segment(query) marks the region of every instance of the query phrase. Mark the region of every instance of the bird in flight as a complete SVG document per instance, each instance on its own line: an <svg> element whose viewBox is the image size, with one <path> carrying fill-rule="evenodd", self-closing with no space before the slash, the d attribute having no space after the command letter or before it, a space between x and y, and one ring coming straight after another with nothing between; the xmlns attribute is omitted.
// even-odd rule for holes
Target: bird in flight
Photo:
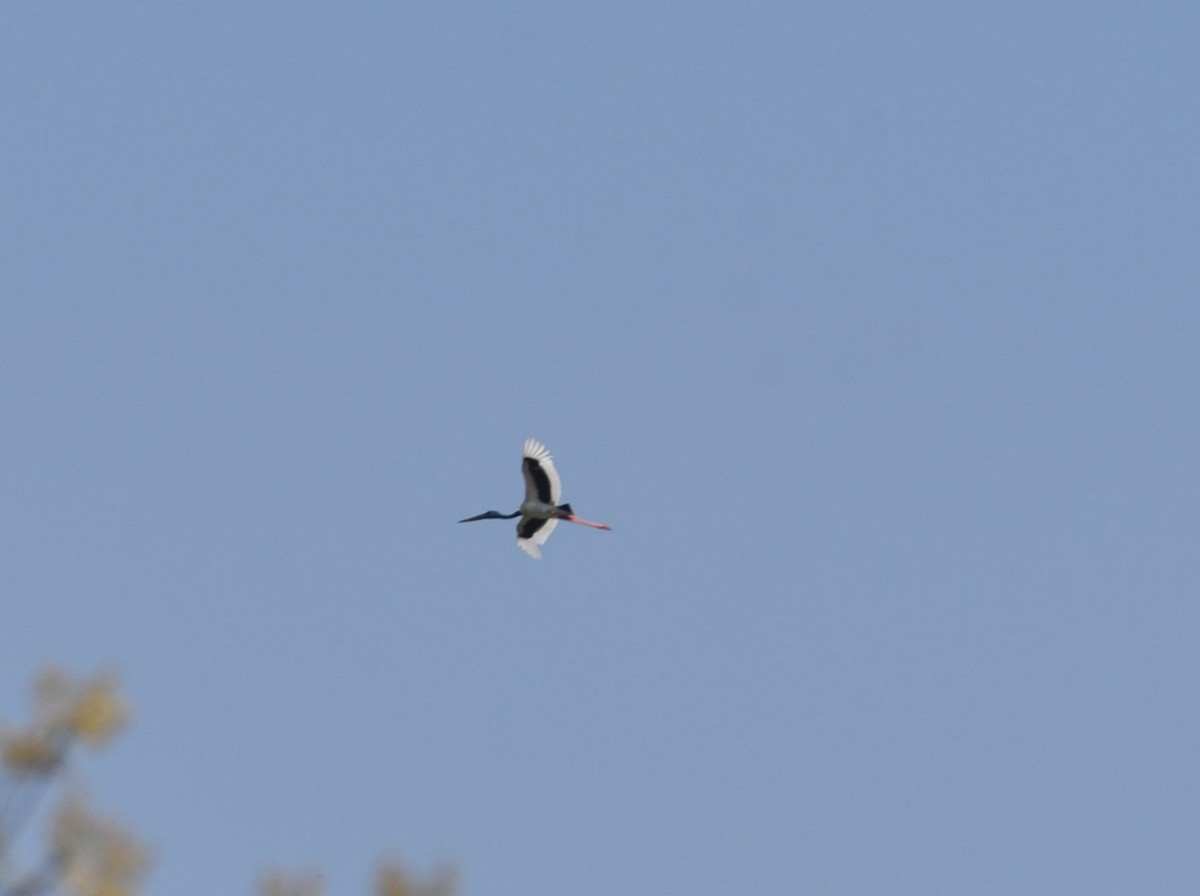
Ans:
<svg viewBox="0 0 1200 896"><path fill-rule="evenodd" d="M537 440L530 438L524 444L522 470L525 481L525 499L517 511L510 514L502 514L493 510L458 521L462 523L487 519L511 519L520 517L517 526L517 542L519 547L535 559L540 559L539 545L544 544L560 520L611 531L610 526L580 518L574 514L570 504L560 504L561 483L548 449Z"/></svg>

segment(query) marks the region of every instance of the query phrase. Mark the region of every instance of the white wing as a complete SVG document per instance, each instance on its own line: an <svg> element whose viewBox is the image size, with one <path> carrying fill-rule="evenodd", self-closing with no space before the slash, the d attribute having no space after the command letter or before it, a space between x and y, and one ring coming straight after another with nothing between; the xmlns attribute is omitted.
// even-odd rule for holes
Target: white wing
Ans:
<svg viewBox="0 0 1200 896"><path fill-rule="evenodd" d="M538 502L558 505L561 494L561 483L550 453L544 445L535 439L529 437L524 446L522 468L526 486L525 498L526 502ZM548 487L549 495L543 494Z"/></svg>
<svg viewBox="0 0 1200 896"><path fill-rule="evenodd" d="M535 559L542 558L538 546L544 544L557 525L558 519L549 519L529 538L522 538L518 536L517 542L519 547Z"/></svg>

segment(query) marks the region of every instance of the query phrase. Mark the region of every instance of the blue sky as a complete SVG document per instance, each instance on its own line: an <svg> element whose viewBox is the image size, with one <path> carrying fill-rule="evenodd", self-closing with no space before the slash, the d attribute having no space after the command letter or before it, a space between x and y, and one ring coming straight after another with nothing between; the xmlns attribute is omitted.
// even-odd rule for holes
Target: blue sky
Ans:
<svg viewBox="0 0 1200 896"><path fill-rule="evenodd" d="M1200 388L1200 75L1195 4L317 4L9 4L0 27L0 237L0 540L5 628L0 717L19 718L29 678L41 662L119 669L137 725L87 772L93 799L140 832L157 854L150 893L248 892L267 869L324 869L332 894L366 893L374 861L397 856L421 872L453 862L465 893L1188 894L1200 881L1197 686ZM454 520L520 503L520 445L531 435L551 447L577 513L613 524L613 533L560 526L536 563L517 549L511 524Z"/></svg>

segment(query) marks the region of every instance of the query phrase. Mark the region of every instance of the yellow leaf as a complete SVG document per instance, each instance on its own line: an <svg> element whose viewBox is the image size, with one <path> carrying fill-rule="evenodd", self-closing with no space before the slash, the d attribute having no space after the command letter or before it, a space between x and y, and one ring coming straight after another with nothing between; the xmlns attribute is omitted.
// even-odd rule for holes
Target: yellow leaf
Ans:
<svg viewBox="0 0 1200 896"><path fill-rule="evenodd" d="M21 776L52 773L60 765L63 757L58 743L49 736L25 732L0 734L0 754L6 767L14 774Z"/></svg>

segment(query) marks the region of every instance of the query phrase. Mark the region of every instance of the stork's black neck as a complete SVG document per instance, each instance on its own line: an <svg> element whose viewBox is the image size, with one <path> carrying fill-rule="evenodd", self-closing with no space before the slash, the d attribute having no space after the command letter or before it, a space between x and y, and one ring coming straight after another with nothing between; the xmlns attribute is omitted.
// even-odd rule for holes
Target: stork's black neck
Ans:
<svg viewBox="0 0 1200 896"><path fill-rule="evenodd" d="M511 514L505 515L493 510L459 521L464 522L483 520L486 519L512 519L521 515L521 511L519 510Z"/></svg>

